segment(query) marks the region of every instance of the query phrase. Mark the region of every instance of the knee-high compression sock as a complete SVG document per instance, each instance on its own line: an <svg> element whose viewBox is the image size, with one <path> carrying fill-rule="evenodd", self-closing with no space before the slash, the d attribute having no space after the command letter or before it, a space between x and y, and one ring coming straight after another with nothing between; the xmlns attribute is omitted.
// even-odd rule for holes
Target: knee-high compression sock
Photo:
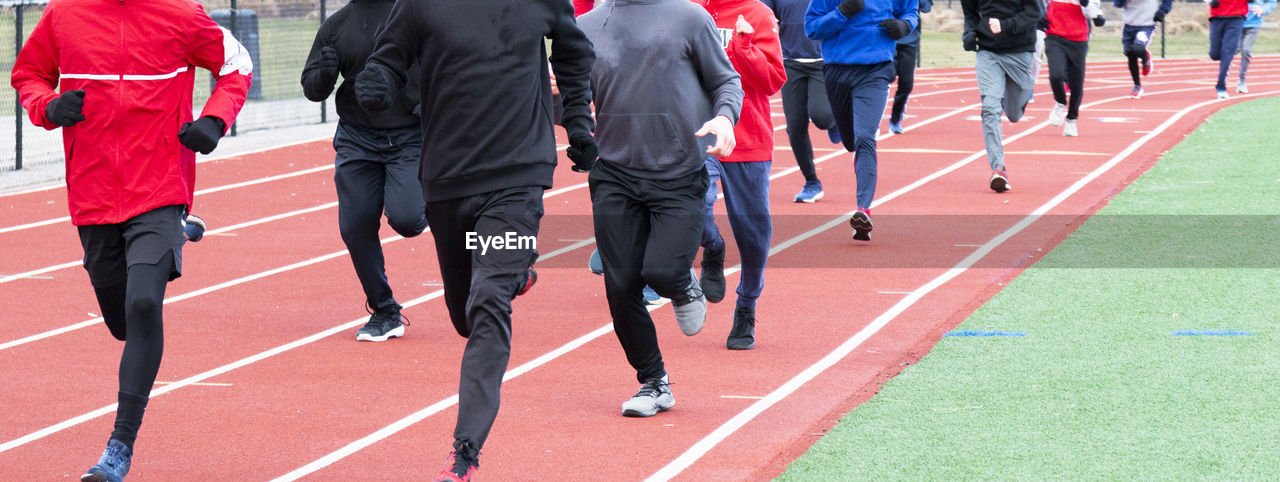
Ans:
<svg viewBox="0 0 1280 482"><path fill-rule="evenodd" d="M125 306L126 282L122 281L118 283L103 287L94 287L95 294L105 323L109 329L113 337L121 341L126 340L126 329Z"/></svg>
<svg viewBox="0 0 1280 482"><path fill-rule="evenodd" d="M118 406L114 429L111 435L112 439L119 440L132 450L149 398L150 397L128 393L121 391L118 395Z"/></svg>

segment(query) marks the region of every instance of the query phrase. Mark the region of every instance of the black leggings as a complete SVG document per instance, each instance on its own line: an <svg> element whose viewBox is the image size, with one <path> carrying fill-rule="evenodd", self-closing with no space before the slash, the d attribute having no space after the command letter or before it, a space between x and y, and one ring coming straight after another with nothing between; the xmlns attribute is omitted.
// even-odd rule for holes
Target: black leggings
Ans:
<svg viewBox="0 0 1280 482"><path fill-rule="evenodd" d="M895 67L895 76L897 80L897 86L891 111L890 121L894 123L901 122L909 96L913 92L914 82L914 76L919 48L919 42L909 44L896 44Z"/></svg>
<svg viewBox="0 0 1280 482"><path fill-rule="evenodd" d="M1060 104L1068 104L1067 120L1075 120L1078 116L1078 112L1083 96L1083 85L1085 73L1085 61L1088 50L1088 43L1071 41L1055 35L1047 35L1046 40L1046 55L1050 71L1049 78L1055 101ZM1070 89L1070 96L1069 103L1063 84Z"/></svg>
<svg viewBox="0 0 1280 482"><path fill-rule="evenodd" d="M166 252L157 264L136 264L128 268L125 281L105 287L94 287L106 323L114 336L125 341L119 368L119 405L112 437L132 447L162 358L163 344L162 306L166 287L174 267L173 252Z"/></svg>
<svg viewBox="0 0 1280 482"><path fill-rule="evenodd" d="M1140 64L1144 65L1151 61L1149 51L1144 48L1141 50L1125 50L1128 61L1128 66L1134 85L1141 86L1140 73Z"/></svg>
<svg viewBox="0 0 1280 482"><path fill-rule="evenodd" d="M809 120L820 129L827 130L834 129L835 125L830 105L826 93L822 62L800 62L792 60L784 60L784 66L788 79L781 89L781 93L788 138L795 159L806 181L817 181L812 145L809 134Z"/></svg>

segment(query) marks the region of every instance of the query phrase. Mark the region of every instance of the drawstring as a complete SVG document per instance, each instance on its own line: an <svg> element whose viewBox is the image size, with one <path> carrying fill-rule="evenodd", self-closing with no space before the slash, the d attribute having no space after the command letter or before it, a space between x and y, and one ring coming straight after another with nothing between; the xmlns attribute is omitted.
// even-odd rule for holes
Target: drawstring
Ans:
<svg viewBox="0 0 1280 482"><path fill-rule="evenodd" d="M611 2L609 11L602 25L602 28L607 26L608 21L612 14L616 2Z"/></svg>

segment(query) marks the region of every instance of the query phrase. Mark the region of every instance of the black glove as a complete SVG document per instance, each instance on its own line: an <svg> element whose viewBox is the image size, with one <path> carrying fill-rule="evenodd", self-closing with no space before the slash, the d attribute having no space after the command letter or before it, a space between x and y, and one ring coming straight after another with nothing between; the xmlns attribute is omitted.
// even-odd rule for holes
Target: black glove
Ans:
<svg viewBox="0 0 1280 482"><path fill-rule="evenodd" d="M71 126L86 119L82 113L83 105L83 101L85 94L84 90L64 91L59 97L53 99L47 104L46 111L46 117L51 121L57 125L65 127Z"/></svg>
<svg viewBox="0 0 1280 482"><path fill-rule="evenodd" d="M1163 22L1165 17L1165 13L1160 11L1158 11L1154 14L1153 18L1153 22Z"/></svg>
<svg viewBox="0 0 1280 482"><path fill-rule="evenodd" d="M1079 0L1080 6L1083 7L1087 7L1089 4L1089 0Z"/></svg>
<svg viewBox="0 0 1280 482"><path fill-rule="evenodd" d="M1041 17L1037 20L1036 27L1037 30L1046 31L1049 27L1049 21L1047 17Z"/></svg>
<svg viewBox="0 0 1280 482"><path fill-rule="evenodd" d="M364 110L371 112L383 111L389 108L393 101L393 94L391 88L390 81L380 67L369 63L356 77L355 90L357 101Z"/></svg>
<svg viewBox="0 0 1280 482"><path fill-rule="evenodd" d="M1105 17L1101 15L1099 15L1093 19L1093 22L1096 27L1101 27L1105 25L1106 21Z"/></svg>
<svg viewBox="0 0 1280 482"><path fill-rule="evenodd" d="M226 125L221 119L211 116L205 116L191 122L184 123L177 134L179 141L188 148L202 154L208 154L214 150L225 131Z"/></svg>
<svg viewBox="0 0 1280 482"><path fill-rule="evenodd" d="M978 51L976 32L969 31L963 34L962 37L963 47L965 51Z"/></svg>
<svg viewBox="0 0 1280 482"><path fill-rule="evenodd" d="M908 22L898 19L886 19L879 24L880 27L884 28L891 39L896 40L900 39L911 33L911 28Z"/></svg>
<svg viewBox="0 0 1280 482"><path fill-rule="evenodd" d="M321 56L319 60L319 70L330 79L336 79L339 74L339 61L337 51L333 47L325 46L320 51Z"/></svg>
<svg viewBox="0 0 1280 482"><path fill-rule="evenodd" d="M567 149L566 154L575 165L571 168L575 172L587 172L591 170L599 155L599 149L594 139L590 134L583 132L577 132L570 135L570 145Z"/></svg>
<svg viewBox="0 0 1280 482"><path fill-rule="evenodd" d="M865 7L864 0L843 0L838 6L839 11L846 17L851 17L862 11Z"/></svg>
<svg viewBox="0 0 1280 482"><path fill-rule="evenodd" d="M1209 4L1211 8L1218 8L1220 4L1220 0L1210 0Z"/></svg>

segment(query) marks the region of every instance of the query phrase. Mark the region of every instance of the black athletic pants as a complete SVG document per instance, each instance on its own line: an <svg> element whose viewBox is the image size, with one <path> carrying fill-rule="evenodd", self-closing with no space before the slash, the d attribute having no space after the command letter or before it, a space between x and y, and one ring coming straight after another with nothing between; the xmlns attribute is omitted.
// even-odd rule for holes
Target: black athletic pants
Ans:
<svg viewBox="0 0 1280 482"><path fill-rule="evenodd" d="M460 198L426 203L426 214L431 226L443 283L445 303L456 332L467 339L461 363L458 416L454 434L456 441L468 441L477 451L483 446L499 410L499 389L510 357L512 300L537 257L536 247L526 243L537 236L543 211L542 197L544 188L539 186L525 186ZM496 237L517 239L516 246L494 247L491 241Z"/></svg>
<svg viewBox="0 0 1280 482"><path fill-rule="evenodd" d="M589 175L595 234L604 270L606 294L616 334L629 362L637 372L637 380L641 382L650 378L660 378L666 374L653 321L643 299L642 290L646 284L663 297L673 298L691 284L690 269L701 240L704 218L704 197L708 187L708 175L704 167L684 177L667 180L639 179L601 160Z"/></svg>
<svg viewBox="0 0 1280 482"><path fill-rule="evenodd" d="M78 226L78 230L85 253L84 266L89 275L105 322L113 336L125 342L119 366L118 406L115 424L111 437L133 447L163 354L163 335L162 306L167 283L181 275L181 246L185 240L181 220L185 213L184 206L165 206L143 213L118 224Z"/></svg>
<svg viewBox="0 0 1280 482"><path fill-rule="evenodd" d="M819 129L830 130L835 129L835 123L824 83L823 62L801 62L793 60L783 60L787 79L781 89L781 94L788 138L794 157L806 181L817 181L812 145L809 133L809 125L810 119Z"/></svg>
<svg viewBox="0 0 1280 482"><path fill-rule="evenodd" d="M1088 50L1088 45L1087 41L1076 42L1065 39L1056 35L1047 35L1045 51L1049 68L1049 79L1055 101L1060 104L1068 104L1067 120L1077 120L1079 107L1082 101L1085 70L1085 62ZM1068 97L1063 85L1070 89L1070 97L1068 103Z"/></svg>
<svg viewBox="0 0 1280 482"><path fill-rule="evenodd" d="M382 215L385 210L389 226L406 239L422 233L427 226L422 187L418 179L422 138L420 127L416 125L392 129L368 129L339 121L333 142L336 153L334 178L339 205L339 228L370 308L374 311L401 308L394 298L386 276L384 256L379 236Z"/></svg>
<svg viewBox="0 0 1280 482"><path fill-rule="evenodd" d="M897 86L891 111L890 121L894 123L901 122L909 96L912 92L914 87L914 73L916 66L920 42L910 44L897 43L894 61Z"/></svg>

